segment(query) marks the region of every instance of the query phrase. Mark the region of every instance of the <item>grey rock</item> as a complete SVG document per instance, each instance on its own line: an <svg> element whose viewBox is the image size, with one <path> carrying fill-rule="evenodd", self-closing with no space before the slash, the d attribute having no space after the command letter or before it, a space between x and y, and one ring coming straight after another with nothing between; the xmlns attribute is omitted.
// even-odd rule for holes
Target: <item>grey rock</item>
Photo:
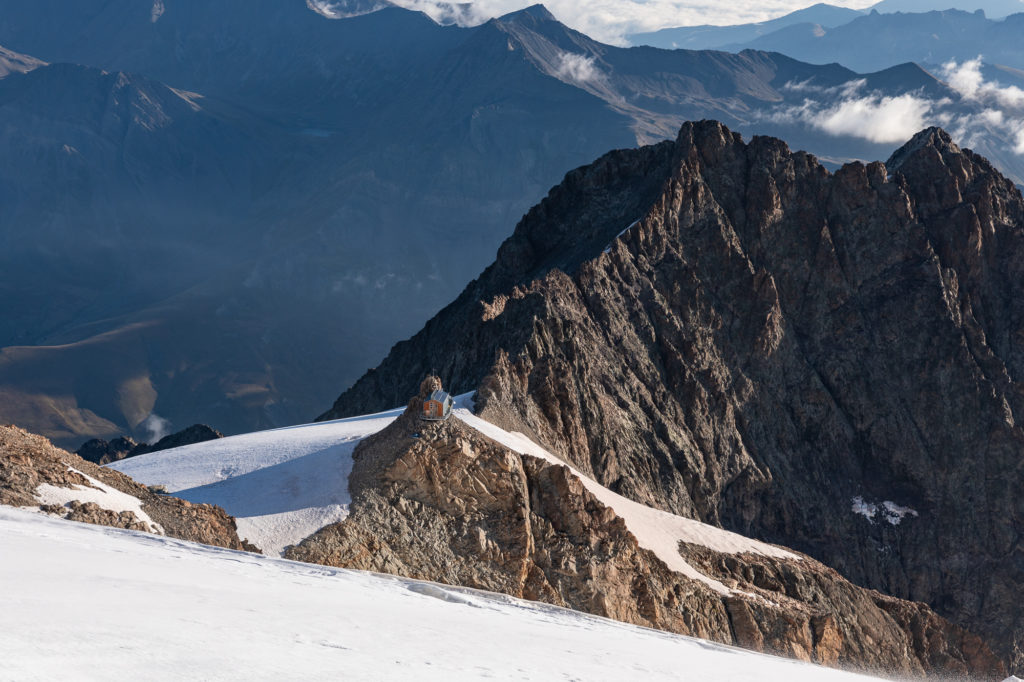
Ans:
<svg viewBox="0 0 1024 682"><path fill-rule="evenodd" d="M849 164L832 175L811 156L768 137L746 142L717 122L685 124L675 144L614 153L572 174L524 218L495 261L460 297L341 396L327 417L373 412L415 392L417 379L434 367L456 392L476 390L479 413L508 429L524 432L609 487L642 502L804 551L860 584L931 605L939 614L984 636L1014 671L1024 665L1024 621L1017 605L1024 581L1024 497L1024 435L1021 431L1024 360L1024 199L984 158L954 145L942 130L925 130L886 163Z"/></svg>

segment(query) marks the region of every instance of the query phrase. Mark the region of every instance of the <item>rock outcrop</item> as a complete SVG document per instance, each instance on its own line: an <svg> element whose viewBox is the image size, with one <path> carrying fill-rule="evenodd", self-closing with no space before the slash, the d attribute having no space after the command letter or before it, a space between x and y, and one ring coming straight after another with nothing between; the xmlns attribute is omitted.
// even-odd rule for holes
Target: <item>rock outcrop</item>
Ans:
<svg viewBox="0 0 1024 682"><path fill-rule="evenodd" d="M783 553L785 559L756 553L724 554L700 545L682 545L679 552L706 577L693 579L671 569L655 553L640 546L623 518L595 497L569 467L512 451L453 418L437 423L421 422L419 399L413 399L404 417L357 447L350 486L354 501L348 519L323 529L285 553L290 559L381 572L484 589L564 606L628 622L825 664L911 675L939 673L1001 680L1003 666L979 638L940 618L925 605L893 599L856 586L809 557ZM423 397L436 386L425 381Z"/></svg>
<svg viewBox="0 0 1024 682"><path fill-rule="evenodd" d="M98 466L52 445L46 438L29 433L16 427L0 426L0 504L22 507L35 507L71 520L142 531L159 532L179 539L238 550L259 551L256 547L239 538L234 519L217 506L194 503L158 493L117 471ZM68 490L67 497L75 497L75 490L102 493L104 485L139 501L139 508L148 521L131 510L106 508L94 501L72 499L62 504L45 503L40 500L40 486Z"/></svg>
<svg viewBox="0 0 1024 682"><path fill-rule="evenodd" d="M84 443L75 453L84 459L101 465L140 455L225 437L222 433L204 424L197 424L159 439L155 444L138 443L129 436L123 436L108 442L102 439L92 439Z"/></svg>
<svg viewBox="0 0 1024 682"><path fill-rule="evenodd" d="M458 392L476 390L479 412L493 422L527 434L606 486L640 502L804 551L861 585L930 604L939 614L986 637L1016 672L1024 668L1024 615L1018 606L1024 583L1024 431L1024 199L984 158L956 146L941 129L924 130L885 163L851 164L831 174L809 154L791 151L778 139L757 137L748 143L716 122L684 124L676 143L616 152L572 173L523 219L493 264L450 305L339 398L327 417L373 412L399 403L416 390L413 382L434 367Z"/></svg>
<svg viewBox="0 0 1024 682"><path fill-rule="evenodd" d="M146 444L139 444L129 436L122 436L109 441L102 439L92 439L84 443L75 453L83 459L96 464L102 465L121 460L134 455L135 449Z"/></svg>

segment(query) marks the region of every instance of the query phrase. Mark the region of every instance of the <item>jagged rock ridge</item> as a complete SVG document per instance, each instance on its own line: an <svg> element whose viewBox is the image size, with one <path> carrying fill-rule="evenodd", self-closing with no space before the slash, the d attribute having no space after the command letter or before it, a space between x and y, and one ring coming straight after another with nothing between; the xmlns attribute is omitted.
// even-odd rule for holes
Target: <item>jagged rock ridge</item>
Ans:
<svg viewBox="0 0 1024 682"><path fill-rule="evenodd" d="M1024 622L1017 605L1024 580L1024 508L1019 491L1024 475L1021 390L1024 282L1024 203L1018 190L978 155L958 148L940 129L924 130L887 163L851 164L831 175L811 156L768 137L745 142L717 122L685 124L675 143L610 154L572 173L523 219L492 265L460 297L339 398L328 417L366 413L398 404L415 391L417 379L434 367L458 392L477 389L481 414L509 429L523 431L607 486L636 500L805 551L861 584L930 604L941 614L986 636L1015 670L1024 665Z"/></svg>

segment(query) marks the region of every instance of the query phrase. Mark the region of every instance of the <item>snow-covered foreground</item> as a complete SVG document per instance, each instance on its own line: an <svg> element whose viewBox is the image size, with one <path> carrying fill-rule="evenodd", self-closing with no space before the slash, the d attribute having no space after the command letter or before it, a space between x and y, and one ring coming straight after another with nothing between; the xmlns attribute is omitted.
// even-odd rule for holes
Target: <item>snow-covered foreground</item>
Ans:
<svg viewBox="0 0 1024 682"><path fill-rule="evenodd" d="M0 620L0 680L50 680L197 679L208 680L455 680L488 678L526 680L735 680L800 682L868 679L863 677L619 623L558 608L502 596L367 573L326 568L192 544L163 537L64 521L0 506L0 585L6 586Z"/></svg>
<svg viewBox="0 0 1024 682"><path fill-rule="evenodd" d="M294 544L327 525L347 517L349 503L348 478L352 465L352 452L360 440L383 429L402 413L402 408L373 415L246 434L149 454L113 463L112 467L147 485L164 485L169 493L192 502L218 504L236 518L240 537L248 539L269 555L278 556L287 545Z"/></svg>

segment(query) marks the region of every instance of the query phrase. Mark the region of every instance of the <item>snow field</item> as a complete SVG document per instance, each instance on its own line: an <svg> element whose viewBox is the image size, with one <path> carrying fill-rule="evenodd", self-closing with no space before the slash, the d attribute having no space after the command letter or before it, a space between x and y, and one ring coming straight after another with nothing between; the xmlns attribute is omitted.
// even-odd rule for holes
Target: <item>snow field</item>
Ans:
<svg viewBox="0 0 1024 682"><path fill-rule="evenodd" d="M352 452L360 440L386 427L401 413L401 408L379 414L234 436L148 454L114 463L110 466L147 485L165 485L169 493L192 502L217 504L236 518L240 537L248 539L268 555L279 556L286 546L296 543L325 526L342 520L347 516L350 499L347 486L352 464Z"/></svg>
<svg viewBox="0 0 1024 682"><path fill-rule="evenodd" d="M62 679L91 680L443 680L486 679L517 680L698 680L768 682L850 682L869 678L624 624L555 607L482 592L355 571L326 568L189 543L160 536L69 522L0 506L0 585L18 587L6 592L0 622L0 679L24 681Z"/></svg>

